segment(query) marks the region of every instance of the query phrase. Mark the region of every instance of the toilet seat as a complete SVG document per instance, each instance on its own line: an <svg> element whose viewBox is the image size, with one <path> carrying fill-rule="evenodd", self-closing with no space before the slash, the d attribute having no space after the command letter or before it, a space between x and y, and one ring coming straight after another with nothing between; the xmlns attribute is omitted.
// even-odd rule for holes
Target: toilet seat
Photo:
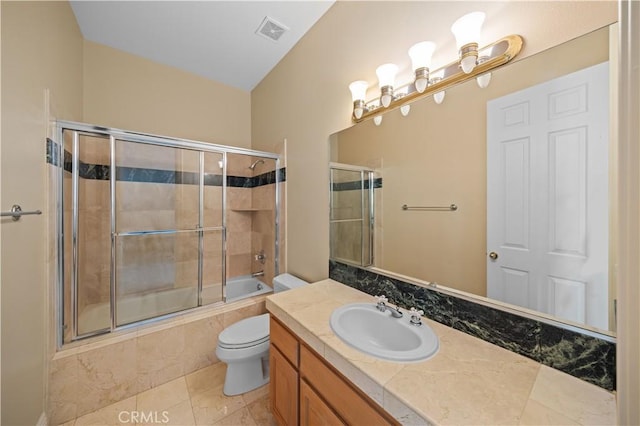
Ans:
<svg viewBox="0 0 640 426"><path fill-rule="evenodd" d="M228 327L219 334L218 339L218 346L227 349L240 349L255 346L269 341L269 313L264 314L244 319Z"/></svg>

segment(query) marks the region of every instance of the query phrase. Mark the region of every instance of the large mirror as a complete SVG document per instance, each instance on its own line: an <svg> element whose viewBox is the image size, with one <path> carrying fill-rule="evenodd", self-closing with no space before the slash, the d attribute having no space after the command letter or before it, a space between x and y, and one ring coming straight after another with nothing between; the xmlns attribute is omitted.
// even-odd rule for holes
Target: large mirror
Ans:
<svg viewBox="0 0 640 426"><path fill-rule="evenodd" d="M613 223L616 188L613 176L616 169L612 101L616 72L615 49L610 49L610 27L606 27L494 71L488 88L480 89L475 79L449 89L441 105L429 97L414 102L406 118L397 110L385 114L379 127L370 119L331 136L331 173L342 175L342 181L331 183L331 255L335 260L443 286L573 325L614 335L615 253L616 230ZM355 178L348 182L346 170ZM365 262L362 253L372 253ZM370 220L353 221L371 215Z"/></svg>

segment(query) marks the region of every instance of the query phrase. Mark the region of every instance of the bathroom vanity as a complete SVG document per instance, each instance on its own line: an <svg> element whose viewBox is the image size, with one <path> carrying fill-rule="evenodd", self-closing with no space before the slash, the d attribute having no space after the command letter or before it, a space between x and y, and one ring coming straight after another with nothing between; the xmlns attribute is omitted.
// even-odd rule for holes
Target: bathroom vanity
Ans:
<svg viewBox="0 0 640 426"><path fill-rule="evenodd" d="M325 424L330 425L353 424L381 425L392 424L400 424L346 379L276 319L272 316L270 324L271 339L270 358L270 389L272 413L281 425L294 425L298 424L305 425L314 425Z"/></svg>
<svg viewBox="0 0 640 426"><path fill-rule="evenodd" d="M332 280L325 280L295 290L268 296L266 306L271 315L271 402L273 415L281 425L310 424L519 424L616 424L615 395L603 389L504 349L427 319L423 319L436 333L440 341L440 351L431 359L414 363L401 363L386 361L364 354L346 344L333 333L328 320L334 310L349 303L376 303L373 297Z"/></svg>

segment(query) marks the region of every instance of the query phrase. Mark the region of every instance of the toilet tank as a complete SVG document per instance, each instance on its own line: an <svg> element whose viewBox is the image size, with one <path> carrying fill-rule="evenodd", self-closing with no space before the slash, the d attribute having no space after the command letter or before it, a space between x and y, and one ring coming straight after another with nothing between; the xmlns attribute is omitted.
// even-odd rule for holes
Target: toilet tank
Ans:
<svg viewBox="0 0 640 426"><path fill-rule="evenodd" d="M274 294L282 291L288 290L305 285L309 283L288 273L284 273L277 276L273 278Z"/></svg>

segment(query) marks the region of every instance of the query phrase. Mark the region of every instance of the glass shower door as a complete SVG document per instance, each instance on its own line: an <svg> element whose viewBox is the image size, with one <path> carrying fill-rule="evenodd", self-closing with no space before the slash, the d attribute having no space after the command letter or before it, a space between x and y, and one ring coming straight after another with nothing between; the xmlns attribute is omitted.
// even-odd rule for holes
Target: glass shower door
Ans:
<svg viewBox="0 0 640 426"><path fill-rule="evenodd" d="M67 130L63 134L62 165L62 176L64 201L63 228L65 257L70 260L64 264L64 305L63 316L65 340L70 341L76 336L92 335L110 328L110 248L111 244L109 236L110 223L109 210L109 161L110 139L102 135Z"/></svg>
<svg viewBox="0 0 640 426"><path fill-rule="evenodd" d="M203 175L202 200L201 204L202 208L202 260L201 265L202 287L200 305L207 305L222 302L225 286L225 255L224 248L226 236L225 229L224 198L226 183L225 177L226 173L226 155L221 153L206 152L202 154Z"/></svg>
<svg viewBox="0 0 640 426"><path fill-rule="evenodd" d="M114 190L113 262L115 302L114 307L115 327L180 311L198 306L203 270L201 260L204 235L203 216L204 174L202 170L204 153L195 150L116 140L114 160L117 172L112 183Z"/></svg>
<svg viewBox="0 0 640 426"><path fill-rule="evenodd" d="M332 259L362 266L370 266L373 262L373 172L368 170L331 166L330 174L330 255Z"/></svg>

